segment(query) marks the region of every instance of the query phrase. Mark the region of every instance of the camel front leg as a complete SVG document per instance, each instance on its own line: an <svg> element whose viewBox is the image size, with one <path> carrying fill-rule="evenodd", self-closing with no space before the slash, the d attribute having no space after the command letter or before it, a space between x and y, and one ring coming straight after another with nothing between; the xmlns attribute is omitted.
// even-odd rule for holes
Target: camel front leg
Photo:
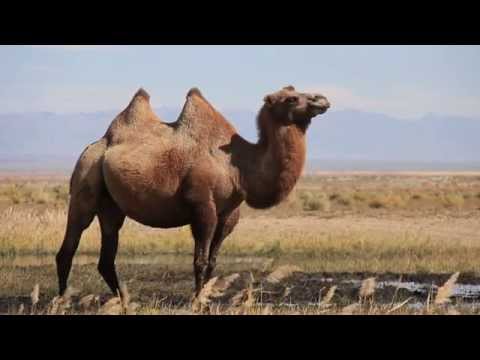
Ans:
<svg viewBox="0 0 480 360"><path fill-rule="evenodd" d="M191 225L192 234L195 242L194 257L195 289L195 296L198 296L205 282L207 269L209 262L209 257L210 247L215 231L217 224L217 217L215 205L212 201L198 205L194 208L193 217Z"/></svg>
<svg viewBox="0 0 480 360"><path fill-rule="evenodd" d="M207 268L205 277L205 281L207 281L211 278L212 274L215 269L217 256L223 241L233 230L238 223L240 215L240 208L235 208L232 212L227 215L221 216L219 218L213 239L212 240L209 253L209 262Z"/></svg>

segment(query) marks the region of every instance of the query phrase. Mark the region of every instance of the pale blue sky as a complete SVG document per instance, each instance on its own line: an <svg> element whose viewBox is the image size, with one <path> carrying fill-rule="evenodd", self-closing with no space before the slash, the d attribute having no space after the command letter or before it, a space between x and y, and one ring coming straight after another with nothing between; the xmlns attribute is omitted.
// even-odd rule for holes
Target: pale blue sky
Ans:
<svg viewBox="0 0 480 360"><path fill-rule="evenodd" d="M466 116L480 119L480 46L358 46L0 46L0 113L41 111L61 112L88 112L102 110L120 111L138 88L142 86L150 93L153 106L182 106L188 88L198 86L207 98L220 109L258 109L264 95L290 83L300 90L318 90L330 99L335 110L348 108L382 113L407 118L417 118L429 113Z"/></svg>

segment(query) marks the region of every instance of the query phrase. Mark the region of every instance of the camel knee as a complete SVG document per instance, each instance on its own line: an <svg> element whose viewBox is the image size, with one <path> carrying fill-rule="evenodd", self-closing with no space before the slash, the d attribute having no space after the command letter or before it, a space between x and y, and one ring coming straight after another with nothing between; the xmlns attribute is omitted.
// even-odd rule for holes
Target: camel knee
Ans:
<svg viewBox="0 0 480 360"><path fill-rule="evenodd" d="M209 264L209 260L203 257L198 257L200 258L195 259L194 264L195 270L200 272L203 273L204 273L207 268Z"/></svg>

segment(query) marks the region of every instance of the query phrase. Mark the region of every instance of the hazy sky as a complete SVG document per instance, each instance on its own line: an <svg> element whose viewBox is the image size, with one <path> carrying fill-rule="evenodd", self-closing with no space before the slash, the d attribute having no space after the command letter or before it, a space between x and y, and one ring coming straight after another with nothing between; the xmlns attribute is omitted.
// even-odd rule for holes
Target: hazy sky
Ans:
<svg viewBox="0 0 480 360"><path fill-rule="evenodd" d="M102 110L119 111L125 107L136 90L142 86L150 93L153 106L181 106L189 88L197 85L211 102L220 109L232 108L258 110L264 95L290 83L300 90L313 90L321 92L329 98L335 111L347 108L390 114L398 117L415 118L432 113L480 118L480 46L360 46L0 46L0 104L2 113L36 111L67 112L88 112Z"/></svg>

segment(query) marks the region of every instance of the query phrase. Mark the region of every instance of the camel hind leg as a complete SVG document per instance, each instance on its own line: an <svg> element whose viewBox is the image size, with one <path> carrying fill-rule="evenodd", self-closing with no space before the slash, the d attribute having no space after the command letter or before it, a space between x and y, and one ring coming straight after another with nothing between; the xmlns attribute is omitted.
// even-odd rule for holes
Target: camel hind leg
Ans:
<svg viewBox="0 0 480 360"><path fill-rule="evenodd" d="M91 201L84 202L76 200L71 200L68 213L68 217L66 230L63 242L59 251L56 256L57 271L59 286L59 294L63 295L66 289L68 277L71 269L73 257L78 247L81 236L83 232L91 223L95 215L94 207Z"/></svg>
<svg viewBox="0 0 480 360"><path fill-rule="evenodd" d="M92 144L86 148L78 160L72 175L70 183L70 199L66 231L62 245L56 256L57 272L59 284L59 292L61 296L65 292L74 254L77 250L82 233L91 223L97 212L101 196L104 191L103 178L101 168L103 156L106 148L106 144L104 138Z"/></svg>
<svg viewBox="0 0 480 360"><path fill-rule="evenodd" d="M101 251L98 266L98 270L101 275L113 293L116 294L119 289L119 283L115 268L115 259L118 247L118 233L124 222L125 216L123 212L118 207L111 198L109 194L106 191L101 200L98 214L98 218L100 223L101 233Z"/></svg>

